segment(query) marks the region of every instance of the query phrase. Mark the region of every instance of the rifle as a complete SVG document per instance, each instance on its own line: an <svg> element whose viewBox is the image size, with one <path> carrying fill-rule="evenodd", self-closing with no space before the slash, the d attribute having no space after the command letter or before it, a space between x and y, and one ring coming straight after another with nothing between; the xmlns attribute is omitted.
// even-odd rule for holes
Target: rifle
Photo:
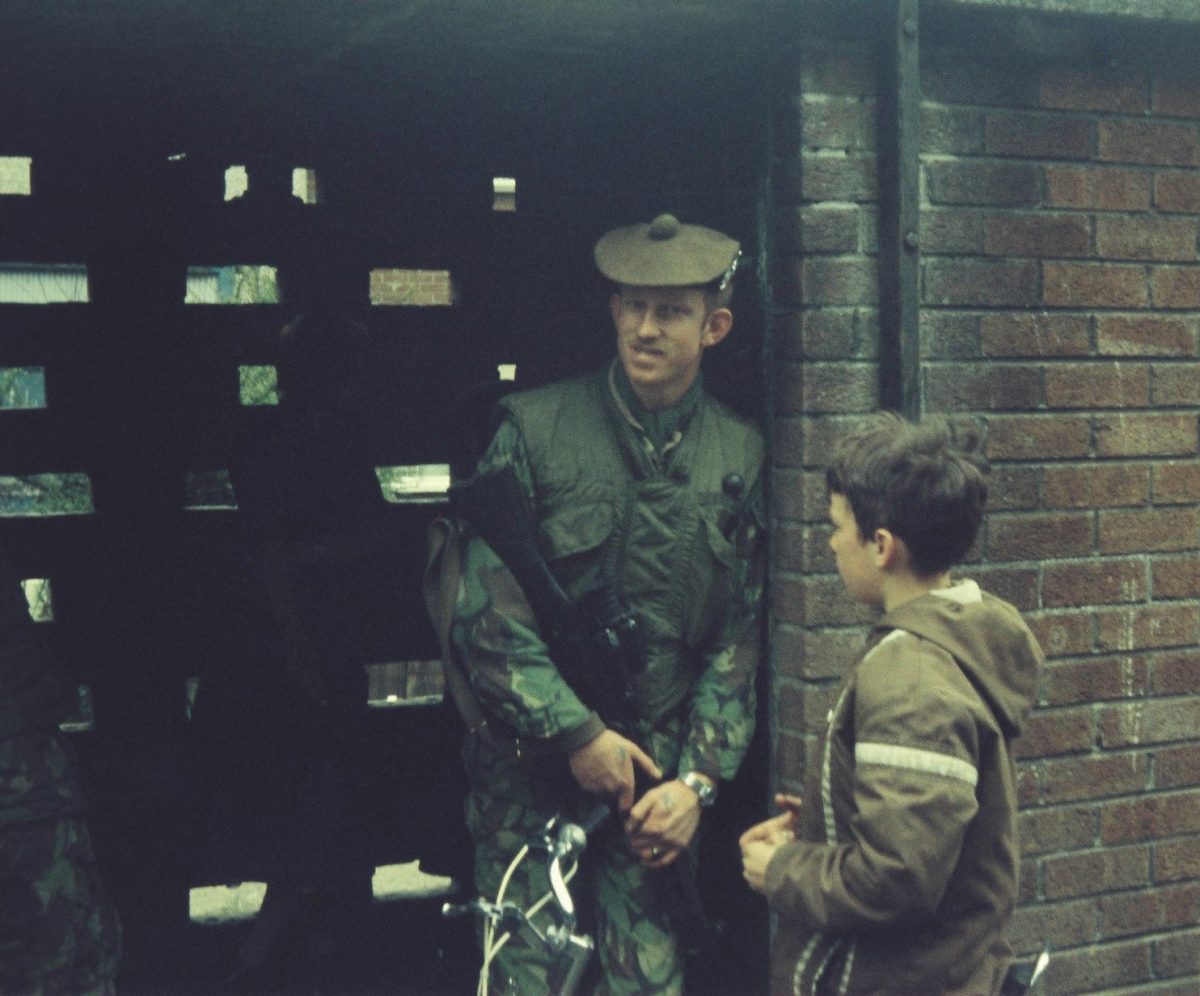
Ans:
<svg viewBox="0 0 1200 996"><path fill-rule="evenodd" d="M468 522L475 532L496 552L522 588L555 665L573 691L610 726L624 735L632 735L637 716L632 676L644 668L644 652L636 616L621 604L611 584L590 592L577 604L568 596L550 570L538 547L534 526L521 487L510 465L450 487L451 512Z"/></svg>
<svg viewBox="0 0 1200 996"><path fill-rule="evenodd" d="M466 520L505 564L525 594L541 634L562 677L584 704L594 710L609 727L635 741L638 713L632 678L645 667L643 640L636 615L622 604L612 584L606 584L574 602L557 581L539 550L533 520L514 470L510 465L452 485L449 495L452 514ZM723 928L705 917L689 851L657 873L660 895L681 945L690 953L700 950ZM638 796L651 786L640 783L636 787Z"/></svg>

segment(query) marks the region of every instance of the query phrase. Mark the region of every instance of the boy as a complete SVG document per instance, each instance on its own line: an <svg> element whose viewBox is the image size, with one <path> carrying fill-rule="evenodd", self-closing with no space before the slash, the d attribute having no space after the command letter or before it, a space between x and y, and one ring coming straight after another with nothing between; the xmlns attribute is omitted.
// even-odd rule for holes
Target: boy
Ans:
<svg viewBox="0 0 1200 996"><path fill-rule="evenodd" d="M741 838L745 879L767 898L779 921L772 957L771 993L950 994L998 994L1012 955L1003 935L1017 896L1017 800L1011 747L1033 702L1042 652L1013 606L982 592L972 580L951 582L950 569L968 553L981 523L986 495L986 465L970 446L960 447L943 419L914 424L885 413L838 443L826 476L837 568L851 596L882 611L864 650L848 673L809 776L803 804L780 797L788 812L750 828Z"/></svg>

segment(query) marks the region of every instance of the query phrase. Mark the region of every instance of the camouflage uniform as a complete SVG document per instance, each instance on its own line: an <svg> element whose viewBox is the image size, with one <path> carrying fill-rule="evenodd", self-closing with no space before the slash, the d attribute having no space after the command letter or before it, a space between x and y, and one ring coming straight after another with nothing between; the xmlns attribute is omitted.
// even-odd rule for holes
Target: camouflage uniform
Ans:
<svg viewBox="0 0 1200 996"><path fill-rule="evenodd" d="M74 698L73 690L42 644L30 621L16 570L0 554L0 994L68 993L73 994L112 993L120 950L120 928L116 913L105 899L83 814L86 807L71 745L57 727Z"/></svg>
<svg viewBox="0 0 1200 996"><path fill-rule="evenodd" d="M616 362L606 372L505 399L507 412L479 471L511 464L526 490L552 570L574 599L610 575L638 614L647 636L647 668L635 683L641 721L633 735L668 775L695 770L716 779L735 775L753 731L760 577L750 575L759 562L761 438L757 431L704 394L699 381L667 412L634 414L623 371ZM471 786L466 818L476 844L476 885L481 895L493 899L513 855L557 813L578 816L596 803L574 784L565 754L595 737L605 725L571 690L551 660L519 587L492 550L476 536L467 545L463 585L451 635L482 706L518 739L512 748L469 736L463 751ZM619 829L612 828L587 850L584 880L590 882L590 905L603 971L602 991L617 993L680 993L683 962L652 877L633 855ZM493 982L500 991L546 992L552 959L512 938L494 962ZM544 868L532 858L523 863L504 896L526 908L548 890ZM746 515L719 484L732 471L747 481Z"/></svg>

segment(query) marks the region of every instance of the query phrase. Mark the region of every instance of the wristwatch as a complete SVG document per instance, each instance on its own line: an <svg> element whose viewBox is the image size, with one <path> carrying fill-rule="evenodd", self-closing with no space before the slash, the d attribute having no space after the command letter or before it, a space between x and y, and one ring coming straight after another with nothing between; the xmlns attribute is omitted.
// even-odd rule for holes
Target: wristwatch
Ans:
<svg viewBox="0 0 1200 996"><path fill-rule="evenodd" d="M700 808L705 809L710 807L716 802L717 792L716 786L700 776L696 772L692 771L681 776L679 780L698 795Z"/></svg>

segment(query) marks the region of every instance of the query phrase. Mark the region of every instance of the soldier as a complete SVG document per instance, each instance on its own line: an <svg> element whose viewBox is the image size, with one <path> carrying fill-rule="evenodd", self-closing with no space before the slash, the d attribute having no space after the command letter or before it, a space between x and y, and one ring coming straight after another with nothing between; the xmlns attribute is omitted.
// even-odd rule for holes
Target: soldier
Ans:
<svg viewBox="0 0 1200 996"><path fill-rule="evenodd" d="M76 700L74 688L37 633L28 612L17 571L0 550L0 993L113 993L120 952L120 926L117 914L105 896L84 817L86 802L76 769L74 750L59 729Z"/></svg>
<svg viewBox="0 0 1200 996"><path fill-rule="evenodd" d="M735 775L753 733L758 607L761 595L761 472L764 440L756 427L704 393L701 356L724 339L734 323L729 304L740 246L721 233L664 215L607 233L594 247L595 264L614 285L609 302L618 356L599 372L504 398L499 426L476 474L512 466L535 519L541 552L572 600L610 585L637 620L644 646L633 683L637 719L629 736L617 731L565 679L540 635L524 593L494 551L478 535L469 538L451 640L496 737L469 733L463 750L470 783L466 818L476 845L475 882L482 896L494 896L514 854L556 814L578 815L603 797L615 803L624 824L589 848L593 866L585 887L595 921L605 993L679 993L683 983L683 952L659 887L663 868L692 858L701 809L713 804L719 780ZM497 954L490 980L500 991L545 992L551 957L513 937ZM548 891L544 871L525 861L507 887L505 898L527 906ZM635 800L635 777L659 782Z"/></svg>

